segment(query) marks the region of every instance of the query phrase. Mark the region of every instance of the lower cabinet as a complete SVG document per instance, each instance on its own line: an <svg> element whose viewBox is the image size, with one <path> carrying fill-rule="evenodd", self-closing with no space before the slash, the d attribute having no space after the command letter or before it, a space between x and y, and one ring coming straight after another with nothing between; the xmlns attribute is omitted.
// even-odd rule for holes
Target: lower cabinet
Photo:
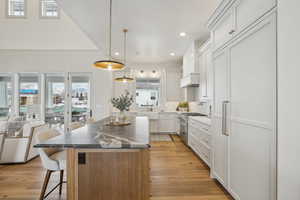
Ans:
<svg viewBox="0 0 300 200"><path fill-rule="evenodd" d="M210 129L210 125L202 123L202 122L191 119L189 119L188 132L188 144L195 153L210 167L211 165L211 136L209 131Z"/></svg>
<svg viewBox="0 0 300 200"><path fill-rule="evenodd" d="M145 115L149 117L150 120L150 132L153 133L179 133L179 122L178 115L175 113L159 113L156 118L152 118L150 117L146 114Z"/></svg>
<svg viewBox="0 0 300 200"><path fill-rule="evenodd" d="M157 132L164 133L178 133L179 131L179 122L178 115L176 114L161 113L159 118L158 127L159 131Z"/></svg>

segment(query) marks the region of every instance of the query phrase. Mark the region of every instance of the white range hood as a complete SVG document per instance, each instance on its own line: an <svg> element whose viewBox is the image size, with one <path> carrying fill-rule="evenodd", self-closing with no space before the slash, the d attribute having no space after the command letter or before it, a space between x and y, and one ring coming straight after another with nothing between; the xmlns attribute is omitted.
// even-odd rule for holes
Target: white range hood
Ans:
<svg viewBox="0 0 300 200"><path fill-rule="evenodd" d="M185 53L183 57L183 76L181 80L181 84L180 84L182 88L187 87L199 87L200 80L200 76L198 64L198 57L196 49L197 49L198 45L198 44L195 40L190 46Z"/></svg>
<svg viewBox="0 0 300 200"><path fill-rule="evenodd" d="M199 87L200 81L200 73L192 73L186 76L181 79L181 83L180 84L181 88L190 87Z"/></svg>

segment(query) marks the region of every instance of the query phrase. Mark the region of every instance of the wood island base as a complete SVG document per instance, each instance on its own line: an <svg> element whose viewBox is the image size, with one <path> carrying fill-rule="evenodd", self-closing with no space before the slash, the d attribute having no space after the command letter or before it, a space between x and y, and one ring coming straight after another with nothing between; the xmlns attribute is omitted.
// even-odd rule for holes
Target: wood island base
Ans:
<svg viewBox="0 0 300 200"><path fill-rule="evenodd" d="M67 150L67 200L149 200L150 196L150 177L149 172L150 168L149 163L149 149L81 149L71 148Z"/></svg>

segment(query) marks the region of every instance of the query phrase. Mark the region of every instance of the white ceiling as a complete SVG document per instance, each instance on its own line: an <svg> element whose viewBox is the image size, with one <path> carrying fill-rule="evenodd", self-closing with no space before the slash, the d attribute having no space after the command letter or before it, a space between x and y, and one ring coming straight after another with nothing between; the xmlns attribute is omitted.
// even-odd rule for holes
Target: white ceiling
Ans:
<svg viewBox="0 0 300 200"><path fill-rule="evenodd" d="M159 63L180 60L182 56L190 43L195 39L200 39L205 40L208 36L208 31L205 25L206 21L217 5L220 0L113 0L113 52L120 52L120 58L122 58L123 52L123 37L122 28L129 28L128 37L128 61L138 63ZM57 0L64 10L95 43L101 49L108 53L108 32L109 0ZM188 35L184 38L179 37L179 32L186 32ZM174 57L170 56L171 51L177 54Z"/></svg>

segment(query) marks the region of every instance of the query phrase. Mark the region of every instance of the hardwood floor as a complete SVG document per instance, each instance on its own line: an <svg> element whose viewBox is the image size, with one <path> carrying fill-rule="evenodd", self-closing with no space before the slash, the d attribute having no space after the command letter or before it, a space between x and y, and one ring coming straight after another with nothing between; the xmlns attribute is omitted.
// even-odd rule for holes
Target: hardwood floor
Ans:
<svg viewBox="0 0 300 200"><path fill-rule="evenodd" d="M209 170L203 162L188 148L180 141L178 137L173 137L173 142L153 142L150 155L151 155L151 200L225 200L232 199L222 188L220 185L209 177ZM42 167L39 159L35 159L27 164L21 165L0 165L0 200L34 200L38 199L43 180L46 172ZM47 199L52 200L65 200L66 188L64 184L63 194L61 198L58 196L58 191L54 191ZM49 186L50 188L56 184L59 180L59 172L54 174L50 181Z"/></svg>

